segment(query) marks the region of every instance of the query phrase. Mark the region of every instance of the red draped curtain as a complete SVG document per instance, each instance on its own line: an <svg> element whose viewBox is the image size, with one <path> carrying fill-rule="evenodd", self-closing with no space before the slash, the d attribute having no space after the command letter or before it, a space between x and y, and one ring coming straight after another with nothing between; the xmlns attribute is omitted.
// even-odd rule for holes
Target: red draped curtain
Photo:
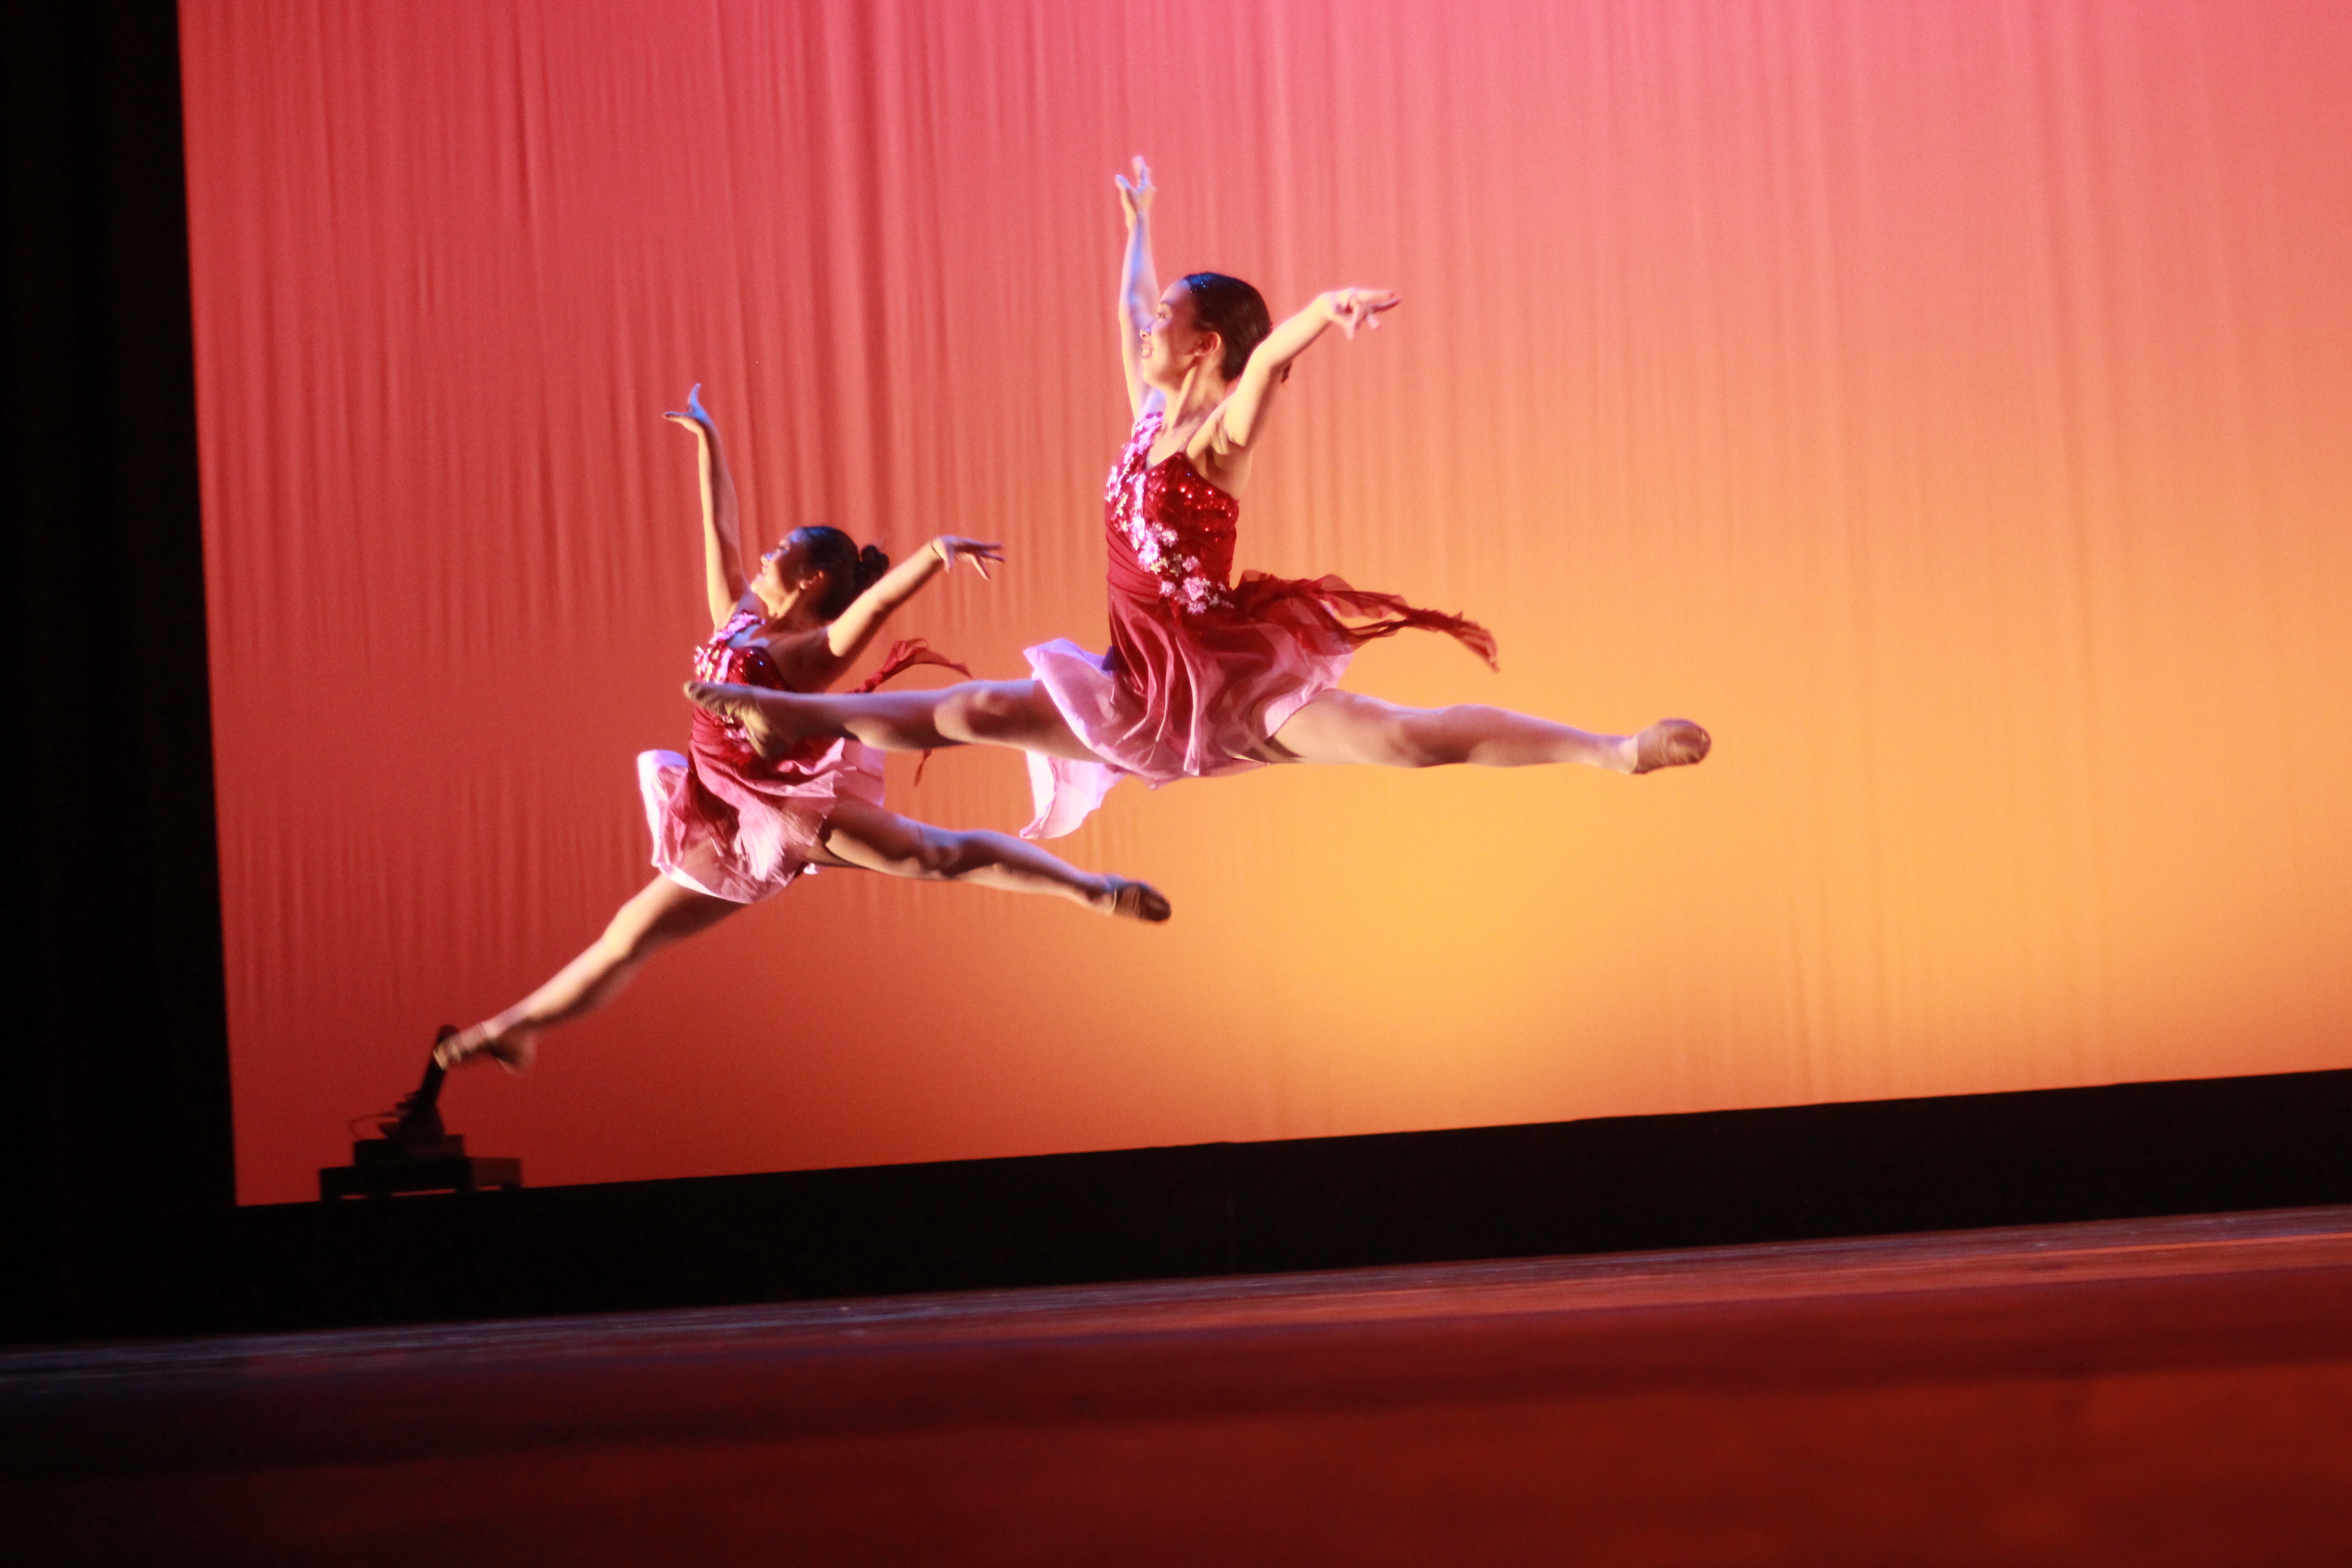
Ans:
<svg viewBox="0 0 2352 1568"><path fill-rule="evenodd" d="M1462 1125L2342 1066L2351 766L2352 405L2352 11L2328 4L1191 0L184 0L183 11L213 692L241 1194L300 1198L350 1118L408 1087L436 1023L488 1015L554 970L649 873L632 757L683 740L686 655L705 631L691 441L657 417L698 381L732 443L755 535L828 521L902 553L940 530L1006 541L1007 572L940 585L897 622L991 676L1021 674L1025 644L1101 638L1099 481L1126 429L1111 313L1119 227L1110 174L1139 151L1156 164L1162 275L1209 266L1253 279L1281 312L1340 282L1393 285L1406 301L1375 338L1315 348L1279 409L1243 514L1242 564L1391 590L1493 626L1503 672L1428 637L1370 647L1348 684L1400 700L1498 702L1612 731L1687 711L1718 738L1704 768L1633 782L1586 770L1284 770L1115 796L1063 849L1165 888L1177 920L1140 930L1046 901L828 872L662 959L611 1012L550 1038L534 1080L459 1079L452 1121L550 1183ZM947 826L1015 826L1028 812L1020 758L971 751L891 769L895 806Z"/></svg>

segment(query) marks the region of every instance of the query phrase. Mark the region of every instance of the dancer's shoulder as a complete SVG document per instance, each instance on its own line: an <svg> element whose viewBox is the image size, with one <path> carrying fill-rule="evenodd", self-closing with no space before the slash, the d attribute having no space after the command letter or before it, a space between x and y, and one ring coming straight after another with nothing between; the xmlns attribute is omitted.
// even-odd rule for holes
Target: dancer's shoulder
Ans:
<svg viewBox="0 0 2352 1568"><path fill-rule="evenodd" d="M816 693L829 688L846 668L848 661L835 653L830 645L829 627L820 626L804 631L774 636L766 639L761 648L779 689Z"/></svg>

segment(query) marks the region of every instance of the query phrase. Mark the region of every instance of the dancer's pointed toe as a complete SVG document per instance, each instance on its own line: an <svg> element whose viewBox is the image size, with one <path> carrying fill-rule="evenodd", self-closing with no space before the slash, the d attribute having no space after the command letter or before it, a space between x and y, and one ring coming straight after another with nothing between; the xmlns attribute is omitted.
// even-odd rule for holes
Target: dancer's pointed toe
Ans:
<svg viewBox="0 0 2352 1568"><path fill-rule="evenodd" d="M797 737L781 728L770 707L781 694L756 687L691 680L684 684L685 696L698 707L740 726L753 752L771 761L790 750Z"/></svg>
<svg viewBox="0 0 2352 1568"><path fill-rule="evenodd" d="M1172 916L1172 907L1169 900L1155 888L1147 883L1112 877L1108 879L1111 886L1112 900L1110 912L1116 918L1137 920L1150 923L1164 922Z"/></svg>
<svg viewBox="0 0 2352 1568"><path fill-rule="evenodd" d="M1663 768L1695 764L1704 760L1711 749L1711 736L1697 723L1685 719L1664 719L1643 729L1636 738L1636 760L1633 773L1642 774Z"/></svg>
<svg viewBox="0 0 2352 1568"><path fill-rule="evenodd" d="M446 1070L491 1060L512 1076L527 1076L535 1061L537 1042L533 1034L518 1031L496 1037L489 1037L480 1026L462 1030L445 1024L436 1037L432 1058Z"/></svg>
<svg viewBox="0 0 2352 1568"><path fill-rule="evenodd" d="M719 683L698 680L685 681L683 690L689 701L721 717L733 717L732 710L741 689Z"/></svg>

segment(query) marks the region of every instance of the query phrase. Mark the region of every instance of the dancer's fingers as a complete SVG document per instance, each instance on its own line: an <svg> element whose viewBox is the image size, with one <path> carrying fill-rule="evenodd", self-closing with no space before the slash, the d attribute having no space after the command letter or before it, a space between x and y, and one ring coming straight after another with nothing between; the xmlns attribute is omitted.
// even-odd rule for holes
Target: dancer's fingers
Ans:
<svg viewBox="0 0 2352 1568"><path fill-rule="evenodd" d="M1402 296L1393 290L1354 288L1334 291L1330 310L1334 321L1351 341L1361 328L1378 329L1379 315L1400 302Z"/></svg>
<svg viewBox="0 0 2352 1568"><path fill-rule="evenodd" d="M1003 544L993 542L981 542L956 536L941 536L938 542L940 554L945 569L951 572L958 557L971 559L975 570L986 580L990 575L983 563L989 561L1003 562Z"/></svg>
<svg viewBox="0 0 2352 1568"><path fill-rule="evenodd" d="M1139 154L1130 161L1134 177L1131 182L1125 174L1115 174L1114 178L1121 193L1122 202L1129 212L1139 215L1148 212L1153 194L1148 165L1142 156Z"/></svg>

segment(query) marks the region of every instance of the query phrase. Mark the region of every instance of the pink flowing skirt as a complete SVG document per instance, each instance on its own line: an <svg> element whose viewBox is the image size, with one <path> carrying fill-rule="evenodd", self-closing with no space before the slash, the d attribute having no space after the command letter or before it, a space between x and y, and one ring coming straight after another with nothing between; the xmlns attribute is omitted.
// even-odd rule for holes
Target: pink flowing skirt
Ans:
<svg viewBox="0 0 2352 1568"><path fill-rule="evenodd" d="M637 757L639 788L653 837L653 866L679 884L734 902L751 904L780 892L812 865L826 819L839 800L853 797L879 806L885 801L881 753L848 739L825 742L774 763L761 761L743 748L705 746L699 725L690 757L664 750L647 751Z"/></svg>
<svg viewBox="0 0 2352 1568"><path fill-rule="evenodd" d="M698 708L694 712L688 756L660 749L637 756L639 789L653 837L653 865L670 880L712 896L748 905L773 896L803 873L814 873L820 836L837 801L851 797L880 807L885 800L882 752L854 740L809 740L781 759L762 760L751 750L740 727ZM895 642L878 670L856 689L867 692L907 668L928 663L970 674L965 667L934 652L919 637Z"/></svg>
<svg viewBox="0 0 2352 1568"><path fill-rule="evenodd" d="M1121 778L1134 775L1155 786L1177 778L1214 776L1264 765L1263 746L1300 708L1337 684L1362 644L1410 628L1443 631L1494 664L1495 639L1474 621L1414 607L1394 595L1353 589L1337 576L1296 581L1246 572L1229 592L1226 604L1196 614L1177 610L1160 598L1111 594L1111 649L1097 656L1062 638L1024 650L1032 669L1077 738L1101 760L1084 762L1028 755L1035 817L1022 833L1032 839L1060 837L1077 827Z"/></svg>

